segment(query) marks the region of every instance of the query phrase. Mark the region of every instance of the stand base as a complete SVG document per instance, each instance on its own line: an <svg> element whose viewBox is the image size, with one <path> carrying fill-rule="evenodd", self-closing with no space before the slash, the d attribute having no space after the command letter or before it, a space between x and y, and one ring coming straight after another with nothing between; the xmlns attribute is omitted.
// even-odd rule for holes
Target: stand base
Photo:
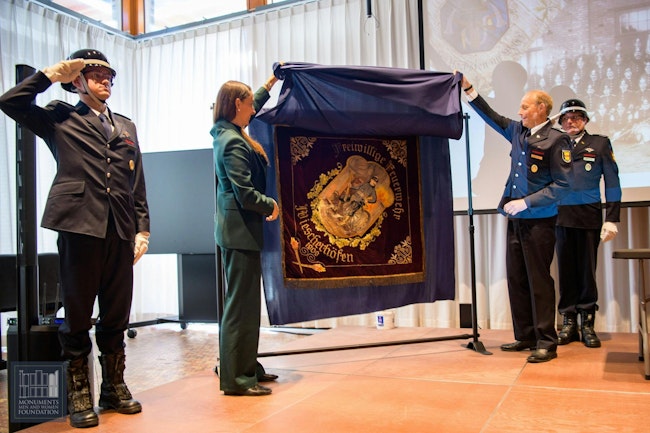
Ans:
<svg viewBox="0 0 650 433"><path fill-rule="evenodd" d="M474 341L467 344L466 348L473 350L484 355L492 355L492 352L487 351L484 346L482 342L478 341Z"/></svg>

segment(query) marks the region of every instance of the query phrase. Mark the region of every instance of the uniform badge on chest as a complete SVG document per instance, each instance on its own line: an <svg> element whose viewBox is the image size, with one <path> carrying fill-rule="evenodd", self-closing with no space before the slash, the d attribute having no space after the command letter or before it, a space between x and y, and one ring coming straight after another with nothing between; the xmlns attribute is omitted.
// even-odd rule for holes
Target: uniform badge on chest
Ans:
<svg viewBox="0 0 650 433"><path fill-rule="evenodd" d="M587 162L595 162L596 158L596 154L592 153L585 153L583 156L583 160Z"/></svg>

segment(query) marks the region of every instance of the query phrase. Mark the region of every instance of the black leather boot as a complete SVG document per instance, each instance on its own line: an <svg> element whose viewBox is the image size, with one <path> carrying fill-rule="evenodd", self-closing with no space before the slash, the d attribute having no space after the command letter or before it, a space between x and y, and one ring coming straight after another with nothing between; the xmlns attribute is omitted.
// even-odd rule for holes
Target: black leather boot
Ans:
<svg viewBox="0 0 650 433"><path fill-rule="evenodd" d="M561 330L558 334L558 345L565 345L570 343L574 341L580 341L580 336L578 332L577 313L565 313L563 316L563 325Z"/></svg>
<svg viewBox="0 0 650 433"><path fill-rule="evenodd" d="M68 409L70 416L70 426L77 428L84 428L97 426L99 422L97 414L94 410L93 397L93 393L90 388L88 372L87 357L83 357L66 361L66 373Z"/></svg>
<svg viewBox="0 0 650 433"><path fill-rule="evenodd" d="M590 310L580 310L581 320L581 330L582 340L586 347L593 348L601 347L601 342L594 330L595 313L595 309Z"/></svg>
<svg viewBox="0 0 650 433"><path fill-rule="evenodd" d="M123 375L125 368L125 355L123 351L120 353L108 354L99 356L102 369L102 380L99 403L99 406L104 409L115 409L118 413L127 414L133 414L141 412L142 408L141 404L133 398L124 381Z"/></svg>

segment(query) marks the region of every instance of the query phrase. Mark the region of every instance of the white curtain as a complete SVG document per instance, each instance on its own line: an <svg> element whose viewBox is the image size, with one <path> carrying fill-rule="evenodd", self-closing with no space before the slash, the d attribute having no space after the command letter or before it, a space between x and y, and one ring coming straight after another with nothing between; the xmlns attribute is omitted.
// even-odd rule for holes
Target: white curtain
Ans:
<svg viewBox="0 0 650 433"><path fill-rule="evenodd" d="M59 61L75 50L84 47L94 47L105 53L118 73L110 103L112 109L133 119L137 126L142 149L146 152L210 148L211 105L221 84L230 78L243 81L256 88L270 75L274 62L285 61L340 65L359 65L419 68L417 0L373 0L373 16L367 16L364 0L324 0L295 3L229 20L161 36L134 39L109 32L27 1L0 1L0 79L3 92L15 84L14 64L25 63L41 68ZM600 287L600 310L597 315L596 328L602 331L635 332L638 319L636 286L637 262L611 259L613 249L648 247L648 207L624 208L618 238L600 248L598 276ZM505 218L497 215L474 215L475 236L476 308L479 328L510 329L511 323L505 275ZM459 304L471 304L471 282L469 218L462 215L455 218L457 296L455 300L408 306L396 309L396 324L400 326L459 327ZM163 316L178 314L176 259L174 255L145 255L135 268L135 292L132 312L136 320L144 314ZM15 254L15 124L4 115L0 119L0 254ZM51 156L44 145L39 145L39 216L55 169ZM320 320L291 325L309 327L330 327L345 324L374 325L374 314ZM52 99L63 99L75 103L77 98L55 85L37 99L41 105ZM56 251L56 234L39 229L39 252ZM268 105L273 105L280 86L275 87Z"/></svg>
<svg viewBox="0 0 650 433"><path fill-rule="evenodd" d="M367 20L364 0L322 0L296 4L209 26L142 40L137 46L133 59L139 70L134 80L133 91L139 98L131 112L140 130L147 133L141 139L144 152L211 148L212 142L209 132L212 122L211 106L221 85L226 81L232 79L247 83L256 89L270 76L274 62L285 61L348 65L379 65L418 68L417 32L410 29L411 23L417 23L417 12L414 1L375 2L377 19ZM381 21L379 29L373 24ZM266 106L275 103L273 98ZM279 91L279 85L274 88L274 92Z"/></svg>
<svg viewBox="0 0 650 433"><path fill-rule="evenodd" d="M73 52L82 48L94 48L106 54L112 66L118 71L112 96L109 102L111 109L132 118L138 124L134 109L141 101L138 86L140 80L135 59L138 43L130 38L111 33L32 2L20 0L0 1L0 92L4 92L16 84L15 65L24 64L40 69L64 59ZM176 259L163 256L158 258L159 268L147 260L134 268L136 281L132 312L138 317L143 313L161 313L178 314L178 298L176 292ZM0 254L16 254L16 188L15 123L2 113L0 117ZM42 141L37 139L37 213L39 222L56 167L50 151ZM74 104L79 100L77 96L62 89L57 83L37 97L37 103L42 106L55 98ZM37 235L38 253L56 252L56 232L39 228ZM146 133L139 129L140 140L146 141ZM145 147L145 151L156 150Z"/></svg>

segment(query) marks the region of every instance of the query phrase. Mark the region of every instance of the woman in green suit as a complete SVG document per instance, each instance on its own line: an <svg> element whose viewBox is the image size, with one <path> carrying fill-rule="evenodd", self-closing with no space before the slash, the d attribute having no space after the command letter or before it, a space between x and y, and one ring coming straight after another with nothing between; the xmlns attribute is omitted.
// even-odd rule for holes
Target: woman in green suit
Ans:
<svg viewBox="0 0 650 433"><path fill-rule="evenodd" d="M272 75L254 95L249 85L235 81L227 81L219 91L214 105L212 134L217 180L217 211L215 237L221 253L227 287L219 332L220 340L220 389L227 395L261 396L271 394L271 389L257 382L275 380L277 376L265 373L263 367L257 361L261 307L260 295L261 285L261 251L263 244L263 221L275 221L279 214L278 203L272 198L265 195L267 169L269 162L263 147L246 133L245 129L256 112L269 98L269 91L278 79Z"/></svg>

